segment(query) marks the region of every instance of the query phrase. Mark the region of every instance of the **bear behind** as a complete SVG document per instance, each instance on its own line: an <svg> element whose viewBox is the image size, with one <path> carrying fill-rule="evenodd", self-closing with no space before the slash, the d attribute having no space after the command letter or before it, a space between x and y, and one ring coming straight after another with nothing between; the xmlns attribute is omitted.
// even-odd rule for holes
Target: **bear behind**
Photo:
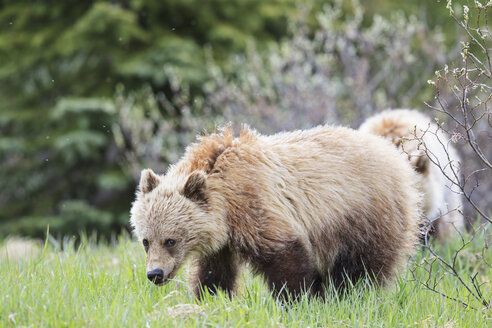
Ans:
<svg viewBox="0 0 492 328"><path fill-rule="evenodd" d="M423 203L425 216L429 219L440 241L444 242L457 232L461 233L465 227L463 215L458 211L462 209L462 204L457 176L459 175L459 155L449 141L450 137L445 134L430 118L415 110L397 109L399 110L388 110L372 117L362 124L359 130L364 132L382 136L391 141L411 163L415 170L419 173L420 185L424 195ZM452 180L447 179L443 172Z"/></svg>
<svg viewBox="0 0 492 328"><path fill-rule="evenodd" d="M201 137L197 143L188 147L184 157L162 177L149 170L143 170L137 198L132 207L131 222L137 236L144 244L147 254L147 269L150 279L161 285L173 277L185 258L195 258L194 286L198 297L202 287L214 293L217 288L234 291L239 265L248 261L256 272L264 276L270 288L276 292L287 290L295 296L308 289L313 293L320 293L325 285L331 281L338 288L343 288L349 280L354 282L368 274L380 285L392 279L396 269L401 266L412 253L417 239L419 215L419 194L415 185L416 177L411 167L391 144L382 138L348 129L323 126L309 130L281 133L265 137L245 127L238 138L234 138L231 127L219 133Z"/></svg>

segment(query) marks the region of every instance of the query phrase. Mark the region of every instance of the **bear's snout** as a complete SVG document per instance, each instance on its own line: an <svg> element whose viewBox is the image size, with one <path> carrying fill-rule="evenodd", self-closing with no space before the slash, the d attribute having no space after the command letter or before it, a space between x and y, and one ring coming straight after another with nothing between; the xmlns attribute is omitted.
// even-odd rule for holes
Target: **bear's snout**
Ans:
<svg viewBox="0 0 492 328"><path fill-rule="evenodd" d="M147 272L147 278L154 283L158 285L163 283L164 282L164 271L161 269L158 268Z"/></svg>

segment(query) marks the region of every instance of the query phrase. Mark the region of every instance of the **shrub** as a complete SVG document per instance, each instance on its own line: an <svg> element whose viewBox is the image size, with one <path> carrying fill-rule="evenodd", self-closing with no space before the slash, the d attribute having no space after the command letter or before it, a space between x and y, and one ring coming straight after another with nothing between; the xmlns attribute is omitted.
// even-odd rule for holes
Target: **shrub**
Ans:
<svg viewBox="0 0 492 328"><path fill-rule="evenodd" d="M351 9L345 9L346 1L334 1L333 6L326 6L317 17L319 28L312 33L304 17L300 17L299 22L291 25L292 39L271 47L265 56L258 53L254 45L250 46L245 56L235 56L232 78L218 69L211 70L215 81L207 87L207 104L212 108L220 109L225 119L237 122L246 122L265 132L275 132L280 130L302 128L326 122L358 126L364 118L378 110L395 107L423 107L423 102L432 95L425 82L438 66L448 61L443 44L444 36L438 28L431 29L413 16L407 17L401 12L396 12L389 18L375 15L369 24L363 21L364 13L359 1L352 1Z"/></svg>

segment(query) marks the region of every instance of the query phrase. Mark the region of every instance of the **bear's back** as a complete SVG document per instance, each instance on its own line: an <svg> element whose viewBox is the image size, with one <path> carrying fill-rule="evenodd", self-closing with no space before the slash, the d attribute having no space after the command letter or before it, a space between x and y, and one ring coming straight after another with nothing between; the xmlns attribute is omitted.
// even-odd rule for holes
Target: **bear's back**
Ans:
<svg viewBox="0 0 492 328"><path fill-rule="evenodd" d="M248 199L255 198L255 203L263 214L258 218L246 216L244 220L260 220L260 224L279 230L283 227L288 227L299 235L312 251L320 268L329 268L336 262L337 254L346 252L346 248L363 247L375 248L400 249L395 257L406 256L411 253L416 236L419 213L419 194L415 186L415 175L409 163L403 160L392 144L382 138L345 128L322 126L309 130L279 133L271 136L257 135L246 142L237 142L217 158L214 167L221 175L210 175L216 190L222 190L221 186L228 186L229 193L240 193L248 190ZM383 244L379 248L376 243Z"/></svg>

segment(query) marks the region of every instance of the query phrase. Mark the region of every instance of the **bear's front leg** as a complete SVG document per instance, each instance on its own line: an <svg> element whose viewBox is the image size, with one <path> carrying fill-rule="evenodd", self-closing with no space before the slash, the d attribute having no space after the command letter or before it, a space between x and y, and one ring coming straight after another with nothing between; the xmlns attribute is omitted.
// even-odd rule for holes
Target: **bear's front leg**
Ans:
<svg viewBox="0 0 492 328"><path fill-rule="evenodd" d="M307 251L300 241L295 240L288 243L285 248L259 261L257 265L258 269L264 276L270 288L276 294L285 298L289 294L294 299L298 299L300 295L307 292L311 295L315 295L322 296L323 286L323 280Z"/></svg>
<svg viewBox="0 0 492 328"><path fill-rule="evenodd" d="M234 292L238 273L238 262L236 257L232 250L227 246L216 253L198 260L193 284L196 297L201 298L202 289L203 290L207 289L211 294L216 294L218 288L228 292L230 297Z"/></svg>

